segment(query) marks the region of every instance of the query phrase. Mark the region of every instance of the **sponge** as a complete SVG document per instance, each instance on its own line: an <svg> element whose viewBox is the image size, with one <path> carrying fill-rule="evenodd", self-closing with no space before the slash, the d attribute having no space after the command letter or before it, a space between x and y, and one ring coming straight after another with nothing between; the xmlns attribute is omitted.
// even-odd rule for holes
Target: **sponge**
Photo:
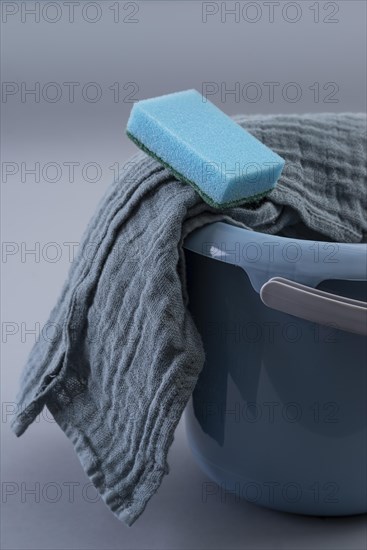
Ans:
<svg viewBox="0 0 367 550"><path fill-rule="evenodd" d="M258 200L274 188L284 166L284 160L246 131L195 90L189 90L140 101L134 105L129 118L126 131L128 136L142 149L165 165L179 180L191 184L206 202L217 209Z"/></svg>

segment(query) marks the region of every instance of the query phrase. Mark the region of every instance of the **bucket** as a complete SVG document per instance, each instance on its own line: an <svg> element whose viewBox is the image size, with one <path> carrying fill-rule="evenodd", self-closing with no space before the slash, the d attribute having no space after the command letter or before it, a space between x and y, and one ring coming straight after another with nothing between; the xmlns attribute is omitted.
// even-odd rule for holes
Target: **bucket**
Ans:
<svg viewBox="0 0 367 550"><path fill-rule="evenodd" d="M322 516L354 515L367 512L367 272L367 245L313 241L262 234L218 221L195 231L185 241L189 309L202 338L206 356L205 364L185 413L188 439L195 459L206 474L217 483L215 492L224 496L231 493L261 506L288 512ZM213 492L213 484L207 484L208 494Z"/></svg>

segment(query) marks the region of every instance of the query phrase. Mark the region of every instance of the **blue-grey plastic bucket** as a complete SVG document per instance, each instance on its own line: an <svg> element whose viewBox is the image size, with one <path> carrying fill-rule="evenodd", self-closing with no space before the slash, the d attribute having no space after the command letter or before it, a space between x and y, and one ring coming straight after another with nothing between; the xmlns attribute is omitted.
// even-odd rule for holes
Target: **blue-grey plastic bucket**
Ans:
<svg viewBox="0 0 367 550"><path fill-rule="evenodd" d="M204 472L219 485L215 489L208 483L208 499L233 493L253 503L282 511L321 516L351 515L367 512L367 344L363 328L359 331L341 330L336 322L320 324L268 307L260 298L261 289L272 278L279 277L346 298L352 303L366 302L367 286L367 246L363 244L343 244L301 240L257 233L223 223L214 223L196 231L185 240L189 307L204 344L206 361L186 413L187 434L193 454Z"/></svg>

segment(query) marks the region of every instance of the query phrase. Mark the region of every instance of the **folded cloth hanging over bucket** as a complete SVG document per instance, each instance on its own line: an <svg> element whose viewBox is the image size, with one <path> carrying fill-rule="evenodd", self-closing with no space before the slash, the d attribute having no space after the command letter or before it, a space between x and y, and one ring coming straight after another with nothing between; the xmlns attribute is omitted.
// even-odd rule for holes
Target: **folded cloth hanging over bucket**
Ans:
<svg viewBox="0 0 367 550"><path fill-rule="evenodd" d="M178 181L158 162L141 153L135 157L123 178L110 186L85 232L78 256L72 264L68 279L48 322L58 327L55 338L39 340L34 346L23 374L19 398L19 412L11 427L20 436L46 405L74 445L82 466L112 511L129 525L136 520L168 471L167 454L178 422L195 385L204 361L202 342L187 308L183 243L185 236L194 229L213 221L225 220L266 233L276 234L296 226L307 235L322 235L325 240L356 243L365 241L367 236L366 117L358 114L236 117L237 122L286 160L286 166L275 190L257 204L218 211L208 206L190 186ZM91 244L96 254L89 253Z"/></svg>

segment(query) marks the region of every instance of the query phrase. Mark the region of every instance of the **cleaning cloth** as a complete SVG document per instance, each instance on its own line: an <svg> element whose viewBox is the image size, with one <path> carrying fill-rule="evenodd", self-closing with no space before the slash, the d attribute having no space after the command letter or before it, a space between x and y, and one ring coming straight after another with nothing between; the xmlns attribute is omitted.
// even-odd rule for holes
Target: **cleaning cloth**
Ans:
<svg viewBox="0 0 367 550"><path fill-rule="evenodd" d="M21 381L18 414L11 427L20 436L46 405L72 443L84 469L111 510L130 526L140 515L168 472L167 455L178 422L194 388L204 361L202 342L187 308L183 243L186 234L207 223L221 220L249 227L257 231L275 234L297 228L298 233L319 235L326 240L357 243L367 240L366 197L366 117L354 114L296 116L257 116L236 118L237 122L286 160L286 166L275 190L256 204L219 211L206 204L190 185L178 181L162 164L140 152L131 162L130 168L123 178L109 187L84 235L78 256L72 264L68 279L48 322L58 327L54 338L40 338L32 350ZM91 242L96 254L86 253Z"/></svg>

